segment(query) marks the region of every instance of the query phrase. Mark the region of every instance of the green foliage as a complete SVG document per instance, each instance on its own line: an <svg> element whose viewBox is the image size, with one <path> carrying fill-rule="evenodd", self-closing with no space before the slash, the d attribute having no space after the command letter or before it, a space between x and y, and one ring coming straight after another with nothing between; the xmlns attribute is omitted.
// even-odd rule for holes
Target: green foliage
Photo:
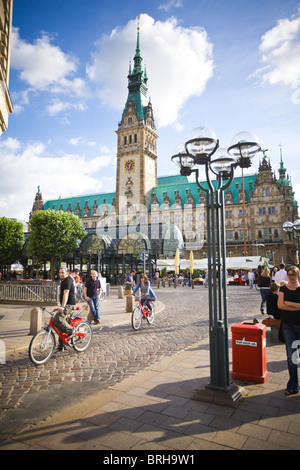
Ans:
<svg viewBox="0 0 300 470"><path fill-rule="evenodd" d="M166 277L167 277L167 267L163 267L160 272L160 274L161 278Z"/></svg>
<svg viewBox="0 0 300 470"><path fill-rule="evenodd" d="M23 224L15 220L9 219L3 216L0 220L0 265L5 266L10 265L19 260L24 242Z"/></svg>
<svg viewBox="0 0 300 470"><path fill-rule="evenodd" d="M48 210L44 211L40 211L33 215L30 221L30 231L28 247L27 248L29 255L37 257L40 260L51 260L51 270L53 273L53 264L55 259L67 257L77 248L77 242L84 237L85 232L78 217L71 213L60 211Z"/></svg>

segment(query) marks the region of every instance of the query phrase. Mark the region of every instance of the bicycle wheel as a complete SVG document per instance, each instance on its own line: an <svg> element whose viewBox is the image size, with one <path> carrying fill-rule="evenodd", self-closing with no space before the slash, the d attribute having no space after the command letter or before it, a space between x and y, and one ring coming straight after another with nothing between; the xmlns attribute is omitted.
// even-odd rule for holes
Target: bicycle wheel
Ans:
<svg viewBox="0 0 300 470"><path fill-rule="evenodd" d="M92 328L89 322L84 320L76 326L74 331L74 335L72 338L72 344L74 348L77 352L82 352L86 350L89 346L91 342L92 338ZM84 333L84 336L82 336L76 335L76 332Z"/></svg>
<svg viewBox="0 0 300 470"><path fill-rule="evenodd" d="M102 301L103 301L105 297L105 293L102 291L101 291L99 300Z"/></svg>
<svg viewBox="0 0 300 470"><path fill-rule="evenodd" d="M153 302L152 305L152 311L147 314L147 320L148 324L153 324L155 316L155 306Z"/></svg>
<svg viewBox="0 0 300 470"><path fill-rule="evenodd" d="M140 307L136 307L133 312L132 315L132 326L134 330L139 330L141 326L142 320L142 313Z"/></svg>
<svg viewBox="0 0 300 470"><path fill-rule="evenodd" d="M56 342L54 332L45 330L40 330L32 339L29 346L29 355L30 359L34 364L39 365L43 364L50 359L52 355L55 348Z"/></svg>

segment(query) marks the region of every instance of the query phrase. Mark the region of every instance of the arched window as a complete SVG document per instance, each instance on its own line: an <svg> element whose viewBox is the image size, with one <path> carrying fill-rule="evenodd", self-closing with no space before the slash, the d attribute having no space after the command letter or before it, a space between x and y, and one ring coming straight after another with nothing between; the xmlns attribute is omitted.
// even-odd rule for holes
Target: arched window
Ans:
<svg viewBox="0 0 300 470"><path fill-rule="evenodd" d="M174 224L170 224L166 229L163 234L163 253L165 257L168 256L175 256L176 250L178 247L181 257L184 253L184 242L181 230L175 225Z"/></svg>

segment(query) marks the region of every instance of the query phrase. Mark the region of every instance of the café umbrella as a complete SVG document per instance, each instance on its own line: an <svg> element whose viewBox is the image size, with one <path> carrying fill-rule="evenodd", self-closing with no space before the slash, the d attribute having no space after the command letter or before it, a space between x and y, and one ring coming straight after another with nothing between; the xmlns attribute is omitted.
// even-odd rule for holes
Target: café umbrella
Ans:
<svg viewBox="0 0 300 470"><path fill-rule="evenodd" d="M179 254L179 250L177 247L175 257L175 274L177 275L179 274L180 258Z"/></svg>
<svg viewBox="0 0 300 470"><path fill-rule="evenodd" d="M190 252L189 265L190 273L193 274L194 262L194 258L193 253L191 250Z"/></svg>

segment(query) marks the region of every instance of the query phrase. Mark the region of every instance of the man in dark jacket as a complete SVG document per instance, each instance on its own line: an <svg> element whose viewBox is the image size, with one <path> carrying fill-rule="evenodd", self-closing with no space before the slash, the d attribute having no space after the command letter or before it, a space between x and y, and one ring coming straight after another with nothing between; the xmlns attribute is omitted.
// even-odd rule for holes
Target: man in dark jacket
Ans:
<svg viewBox="0 0 300 470"><path fill-rule="evenodd" d="M96 271L92 271L90 279L86 283L84 289L84 297L88 304L93 315L95 324L100 324L99 306L99 302L101 290L101 284L98 278L98 274Z"/></svg>
<svg viewBox="0 0 300 470"><path fill-rule="evenodd" d="M69 336L73 334L73 328L68 324L67 317L75 307L76 304L75 287L74 279L70 275L68 269L64 268L60 268L59 272L59 276L61 280L60 289L60 299L61 307L58 308L58 313L54 316L53 321L54 325L62 332L68 334ZM59 345L58 350L64 350L64 344L59 337Z"/></svg>

